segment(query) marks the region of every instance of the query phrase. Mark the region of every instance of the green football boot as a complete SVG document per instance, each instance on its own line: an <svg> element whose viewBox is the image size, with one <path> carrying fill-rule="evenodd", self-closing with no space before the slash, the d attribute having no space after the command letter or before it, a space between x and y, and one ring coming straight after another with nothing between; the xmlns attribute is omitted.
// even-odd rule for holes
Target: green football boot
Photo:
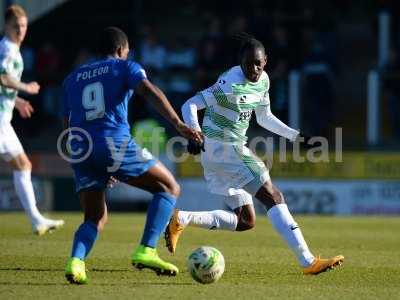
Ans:
<svg viewBox="0 0 400 300"><path fill-rule="evenodd" d="M86 284L88 283L88 279L86 274L85 263L85 262L75 257L71 257L68 261L65 270L65 276L68 281L73 284Z"/></svg>
<svg viewBox="0 0 400 300"><path fill-rule="evenodd" d="M156 272L157 275L176 276L179 272L178 268L172 264L164 261L157 255L157 250L152 248L140 245L135 251L132 255L131 260L133 266L140 270L146 268L148 268Z"/></svg>

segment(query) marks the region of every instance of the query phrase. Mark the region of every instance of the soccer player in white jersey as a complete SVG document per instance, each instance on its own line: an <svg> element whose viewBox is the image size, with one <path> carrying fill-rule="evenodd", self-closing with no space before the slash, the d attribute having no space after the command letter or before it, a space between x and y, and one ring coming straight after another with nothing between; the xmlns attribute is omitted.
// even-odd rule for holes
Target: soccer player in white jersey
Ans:
<svg viewBox="0 0 400 300"><path fill-rule="evenodd" d="M188 150L191 154L201 154L201 161L209 190L213 193L225 196L225 201L230 210L220 210L197 212L176 210L167 227L165 234L167 245L170 252L175 252L179 236L187 225L191 225L209 229L218 229L234 231L244 231L255 227L255 214L252 197L256 198L263 204L267 211L267 215L275 230L287 243L296 256L304 274L317 274L341 264L345 258L341 255L326 259L315 257L310 251L299 227L291 215L285 202L282 194L272 182L268 170L263 162L254 155L245 145L247 139L246 133L252 113L255 112L258 124L268 130L286 138L293 142L303 139L308 143L309 138L303 136L297 131L287 126L272 114L270 107L269 90L270 82L267 74L264 70L267 60L264 47L261 42L246 34L240 35L242 45L239 53L240 65L232 68L222 74L214 85L192 97L182 107L183 118L186 124L204 134L204 144L200 144L193 141L189 141ZM199 125L197 111L205 108L205 115L201 129Z"/></svg>
<svg viewBox="0 0 400 300"><path fill-rule="evenodd" d="M28 215L30 219L34 233L41 235L49 231L59 228L64 224L64 220L51 220L42 216L38 210L31 180L31 172L32 166L11 124L12 114L15 106L22 118L29 118L33 112L33 109L29 102L18 96L18 92L20 91L30 94L38 94L40 87L37 82L33 82L25 83L20 81L23 69L23 61L20 52L20 47L26 35L28 22L26 14L22 7L16 5L12 5L5 11L5 36L0 42L0 157L10 164L13 171L15 189L24 209Z"/></svg>

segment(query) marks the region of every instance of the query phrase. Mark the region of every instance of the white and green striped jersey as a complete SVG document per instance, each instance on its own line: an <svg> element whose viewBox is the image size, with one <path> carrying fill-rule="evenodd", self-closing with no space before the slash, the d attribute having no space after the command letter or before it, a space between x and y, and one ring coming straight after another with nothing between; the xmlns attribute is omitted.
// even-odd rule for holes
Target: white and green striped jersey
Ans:
<svg viewBox="0 0 400 300"><path fill-rule="evenodd" d="M7 74L15 79L20 80L23 70L23 60L21 55L20 50L18 45L12 42L5 36L0 42L0 74ZM17 96L17 91L13 89L4 87L0 85L0 124L9 123L11 122L13 110L15 105L15 101Z"/></svg>
<svg viewBox="0 0 400 300"><path fill-rule="evenodd" d="M247 80L240 66L235 66L222 74L214 85L199 93L206 107L206 110L203 122L202 131L206 137L226 142L237 143L245 143L247 140L246 133L253 110L262 105L268 106L270 102L268 92L270 84L269 78L266 72L263 72L260 78L257 82L251 82Z"/></svg>

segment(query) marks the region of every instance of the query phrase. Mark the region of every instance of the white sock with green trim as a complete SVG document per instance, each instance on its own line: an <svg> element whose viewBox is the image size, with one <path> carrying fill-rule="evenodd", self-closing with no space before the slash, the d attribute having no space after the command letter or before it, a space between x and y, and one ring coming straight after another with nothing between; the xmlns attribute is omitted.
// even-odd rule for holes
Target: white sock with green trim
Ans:
<svg viewBox="0 0 400 300"><path fill-rule="evenodd" d="M179 211L178 215L178 219L180 223L184 226L191 225L208 229L219 229L224 230L235 231L237 226L237 216L233 212L222 210L216 210L212 211L204 211L200 212L184 211Z"/></svg>
<svg viewBox="0 0 400 300"><path fill-rule="evenodd" d="M300 264L304 267L311 265L314 260L314 257L310 251L300 229L298 225L295 221L290 213L286 204L277 204L268 210L267 214L270 221L275 229L280 235L287 243L292 250L296 256Z"/></svg>

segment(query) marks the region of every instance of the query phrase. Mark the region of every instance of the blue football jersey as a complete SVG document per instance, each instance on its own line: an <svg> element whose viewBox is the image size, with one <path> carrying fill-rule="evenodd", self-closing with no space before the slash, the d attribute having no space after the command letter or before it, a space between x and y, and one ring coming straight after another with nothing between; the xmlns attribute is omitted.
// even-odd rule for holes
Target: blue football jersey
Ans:
<svg viewBox="0 0 400 300"><path fill-rule="evenodd" d="M143 68L137 63L133 61L123 60L113 58L109 58L84 65L72 72L64 81L63 86L64 116L69 118L70 127L78 127L84 129L94 137L119 136L130 135L128 120L128 101L132 96L135 88L142 80L146 79L146 74Z"/></svg>

